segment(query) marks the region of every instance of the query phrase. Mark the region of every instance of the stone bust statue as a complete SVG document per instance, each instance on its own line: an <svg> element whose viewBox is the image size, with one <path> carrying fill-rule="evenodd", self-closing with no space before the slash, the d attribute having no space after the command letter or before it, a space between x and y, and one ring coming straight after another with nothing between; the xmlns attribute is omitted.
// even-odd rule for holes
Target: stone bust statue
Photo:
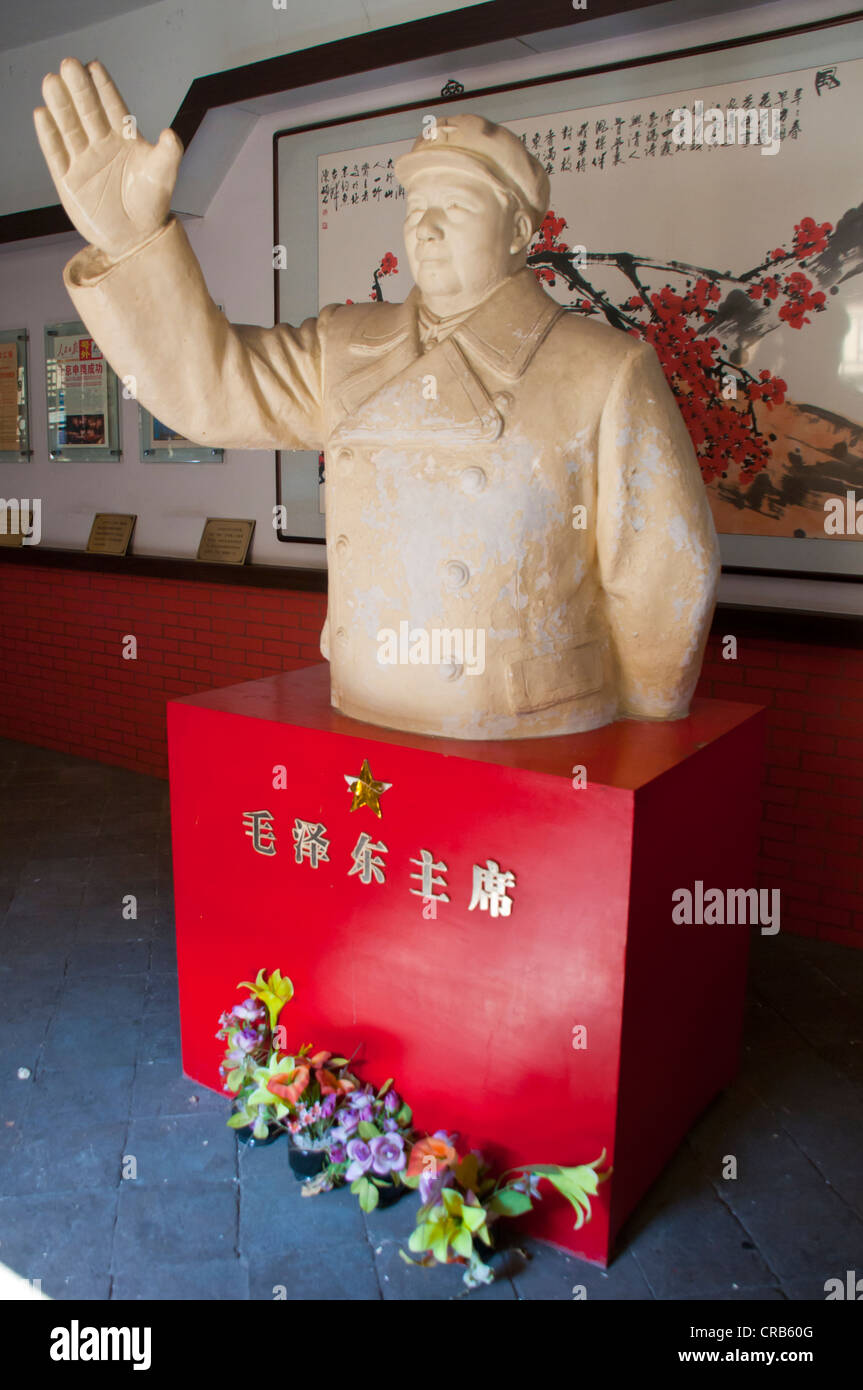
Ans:
<svg viewBox="0 0 863 1390"><path fill-rule="evenodd" d="M68 263L63 277L76 308L118 375L135 377L140 403L195 442L229 448L325 449L327 464L328 613L320 648L331 664L331 703L349 716L391 728L462 739L505 739L579 733L624 717L667 721L687 714L711 617L719 568L716 537L694 450L654 351L633 337L560 309L526 265L527 248L549 205L546 172L511 132L476 115L450 115L396 163L406 197L405 244L416 286L404 304L330 305L298 327L233 325L216 309L181 225L170 214L170 200L182 150L173 132L164 131L156 145L124 137L125 105L102 64L67 59L42 85L46 105L34 113L38 137L64 207L89 245Z"/></svg>

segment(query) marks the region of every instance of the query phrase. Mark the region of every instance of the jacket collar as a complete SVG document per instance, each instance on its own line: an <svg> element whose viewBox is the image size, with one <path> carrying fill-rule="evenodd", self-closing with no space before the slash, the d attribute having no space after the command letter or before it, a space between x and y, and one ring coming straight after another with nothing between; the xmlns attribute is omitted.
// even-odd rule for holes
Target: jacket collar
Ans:
<svg viewBox="0 0 863 1390"><path fill-rule="evenodd" d="M523 267L501 285L452 331L452 335L468 353L479 358L502 375L515 379L522 374L554 321L563 311L539 285L530 267ZM352 351L364 356L372 356L390 351L403 343L409 343L417 356L421 353L417 319L422 296L415 286L402 304L386 306L391 311L385 317L372 313L367 316L362 331L352 343Z"/></svg>
<svg viewBox="0 0 863 1390"><path fill-rule="evenodd" d="M350 340L350 354L363 360L342 382L339 391L344 415L351 417L382 390L418 364L427 364L447 343L458 347L469 368L485 366L504 379L515 382L524 372L555 320L564 312L538 284L532 270L526 266L505 281L438 345L422 353L418 325L419 292L415 287L401 305L386 305L386 313L373 312L365 315L361 330ZM485 397L481 382L475 379L472 384ZM453 346L445 354L452 359ZM483 434L490 428L487 421Z"/></svg>

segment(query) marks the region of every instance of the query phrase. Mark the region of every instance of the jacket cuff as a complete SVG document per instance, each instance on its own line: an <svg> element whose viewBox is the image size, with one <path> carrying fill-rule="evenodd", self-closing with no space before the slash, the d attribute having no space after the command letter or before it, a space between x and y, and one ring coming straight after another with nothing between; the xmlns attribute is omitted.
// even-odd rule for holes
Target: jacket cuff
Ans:
<svg viewBox="0 0 863 1390"><path fill-rule="evenodd" d="M117 267L123 265L166 234L176 224L176 220L172 215L164 225L119 258L111 258L104 252L92 245L88 245L68 262L64 270L64 281L68 288L85 289L96 285L107 276Z"/></svg>

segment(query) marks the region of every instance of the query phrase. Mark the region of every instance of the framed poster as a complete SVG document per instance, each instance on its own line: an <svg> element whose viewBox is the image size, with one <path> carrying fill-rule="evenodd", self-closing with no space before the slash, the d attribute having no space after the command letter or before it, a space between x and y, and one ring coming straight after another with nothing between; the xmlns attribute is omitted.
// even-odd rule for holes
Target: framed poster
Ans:
<svg viewBox="0 0 863 1390"><path fill-rule="evenodd" d="M195 444L156 418L139 404L139 429L140 455L143 462L162 462L221 463L224 458L224 450Z"/></svg>
<svg viewBox="0 0 863 1390"><path fill-rule="evenodd" d="M120 458L117 378L83 323L78 320L46 326L44 338L48 424L49 457L57 462L115 460Z"/></svg>
<svg viewBox="0 0 863 1390"><path fill-rule="evenodd" d="M28 336L26 329L0 330L0 462L26 462L31 456L29 425L29 390L27 350Z"/></svg>
<svg viewBox="0 0 863 1390"><path fill-rule="evenodd" d="M863 578L863 212L858 176L863 163L863 22L682 56L437 98L310 131L278 133L278 242L317 250L317 299L289 263L276 274L280 318L296 323L329 302L406 298L413 285L401 245L404 199L392 166L429 122L444 122L449 111L471 111L508 126L545 165L551 181L551 210L530 249L529 263L547 291L569 311L604 321L653 344L692 437L715 519L726 570L845 579ZM315 225L308 218L313 184Z"/></svg>

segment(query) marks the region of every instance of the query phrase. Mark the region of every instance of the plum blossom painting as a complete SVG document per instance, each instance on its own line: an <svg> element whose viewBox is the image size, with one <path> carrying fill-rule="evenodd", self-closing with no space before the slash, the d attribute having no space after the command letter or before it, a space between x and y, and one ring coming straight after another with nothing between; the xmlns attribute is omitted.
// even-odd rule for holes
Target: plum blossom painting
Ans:
<svg viewBox="0 0 863 1390"><path fill-rule="evenodd" d="M551 180L551 207L529 250L528 263L545 287L567 309L644 339L654 347L690 433L720 535L858 543L849 574L863 570L863 206L861 198L863 59L826 66L504 122L546 166ZM413 285L400 247L404 201L392 167L410 139L323 156L318 159L319 303L405 298ZM860 526L830 527L838 498L853 522L853 496L860 498ZM712 121L689 123L690 140L681 140L682 113L696 110L696 102ZM465 99L457 109L483 109Z"/></svg>

